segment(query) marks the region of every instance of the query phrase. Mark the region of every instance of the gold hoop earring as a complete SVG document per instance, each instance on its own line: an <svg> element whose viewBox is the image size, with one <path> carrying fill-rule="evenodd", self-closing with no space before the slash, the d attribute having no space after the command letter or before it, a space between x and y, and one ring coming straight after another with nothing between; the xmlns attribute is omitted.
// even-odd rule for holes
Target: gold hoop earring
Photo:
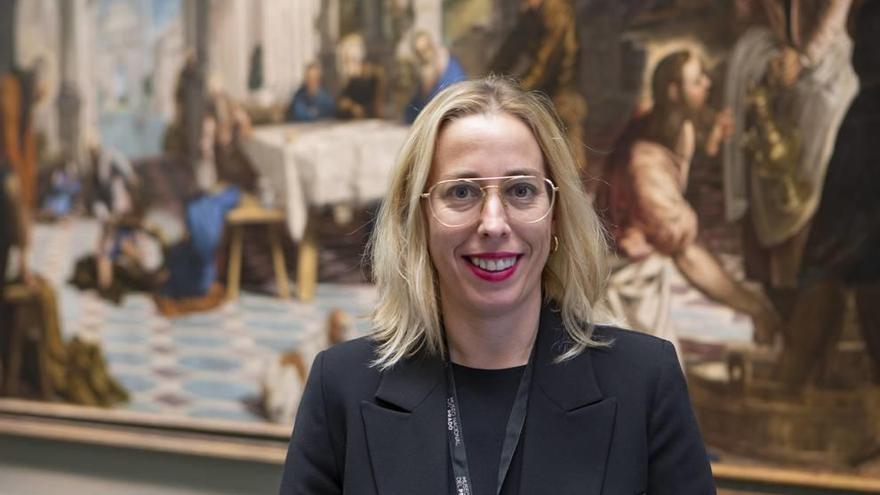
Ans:
<svg viewBox="0 0 880 495"><path fill-rule="evenodd" d="M551 252L554 253L556 253L558 251L559 247L559 241L557 236L555 235L553 235L552 239L554 244Z"/></svg>

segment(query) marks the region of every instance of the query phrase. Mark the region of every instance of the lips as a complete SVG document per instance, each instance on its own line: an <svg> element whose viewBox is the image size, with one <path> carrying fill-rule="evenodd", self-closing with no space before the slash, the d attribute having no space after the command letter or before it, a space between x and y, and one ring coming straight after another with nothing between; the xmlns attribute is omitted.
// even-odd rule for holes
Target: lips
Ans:
<svg viewBox="0 0 880 495"><path fill-rule="evenodd" d="M464 258L472 272L478 277L484 280L494 282L499 282L505 280L513 275L517 268L521 255L509 252L496 252L492 253L482 253L464 256Z"/></svg>

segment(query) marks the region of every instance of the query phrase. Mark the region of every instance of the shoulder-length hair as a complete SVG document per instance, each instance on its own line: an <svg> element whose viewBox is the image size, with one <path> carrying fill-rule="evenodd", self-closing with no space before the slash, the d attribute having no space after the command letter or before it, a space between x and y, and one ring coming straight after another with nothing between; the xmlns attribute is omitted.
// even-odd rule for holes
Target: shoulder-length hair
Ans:
<svg viewBox="0 0 880 495"><path fill-rule="evenodd" d="M559 249L551 253L542 273L542 292L546 303L552 302L561 312L564 328L572 343L557 359L564 360L576 356L588 347L606 345L592 338L595 307L603 296L607 275L605 234L586 194L560 122L548 98L538 93L522 91L514 82L491 76L484 79L457 83L440 92L420 113L399 153L388 193L379 212L369 249L379 301L372 314L373 338L378 344L374 366L385 369L421 351L445 357L436 271L429 257L425 208L421 195L427 188L437 138L442 128L450 122L469 115L503 113L516 117L530 128L541 149L548 176L559 188L553 214Z"/></svg>

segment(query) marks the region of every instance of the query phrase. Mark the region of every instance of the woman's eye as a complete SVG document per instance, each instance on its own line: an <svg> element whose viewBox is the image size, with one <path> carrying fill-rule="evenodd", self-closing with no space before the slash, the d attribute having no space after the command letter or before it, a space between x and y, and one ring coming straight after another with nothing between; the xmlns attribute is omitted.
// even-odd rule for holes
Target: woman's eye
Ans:
<svg viewBox="0 0 880 495"><path fill-rule="evenodd" d="M536 191L536 190L531 184L527 183L518 183L512 185L508 190L508 194L512 197L518 199L524 199L533 197Z"/></svg>
<svg viewBox="0 0 880 495"><path fill-rule="evenodd" d="M460 200L465 199L469 199L475 195L474 187L469 185L454 185L448 192L447 196L451 197L451 198Z"/></svg>

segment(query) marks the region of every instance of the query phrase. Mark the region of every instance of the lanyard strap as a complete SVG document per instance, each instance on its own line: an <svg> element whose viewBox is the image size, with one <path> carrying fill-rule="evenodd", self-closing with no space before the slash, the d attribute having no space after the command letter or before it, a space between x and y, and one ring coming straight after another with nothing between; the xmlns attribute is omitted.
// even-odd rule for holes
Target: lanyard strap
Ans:
<svg viewBox="0 0 880 495"><path fill-rule="evenodd" d="M451 363L447 360L446 365L447 387L447 423L449 450L453 471L456 495L474 495L468 465L461 418L459 413L457 392ZM498 469L496 495L500 494L503 483L509 470L512 459L521 437L526 415L533 367L534 355L535 351L533 347L528 363L520 379L516 397L509 416L505 432Z"/></svg>

